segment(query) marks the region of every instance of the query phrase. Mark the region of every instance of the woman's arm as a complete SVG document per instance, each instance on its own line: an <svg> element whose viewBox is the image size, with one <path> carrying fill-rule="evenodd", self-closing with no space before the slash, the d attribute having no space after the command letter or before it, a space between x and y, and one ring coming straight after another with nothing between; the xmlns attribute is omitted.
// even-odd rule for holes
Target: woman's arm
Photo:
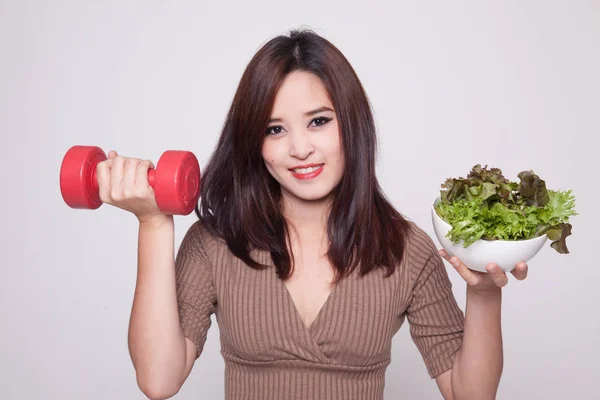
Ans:
<svg viewBox="0 0 600 400"><path fill-rule="evenodd" d="M467 284L466 304L463 342L455 360L452 369L436 378L439 387L446 399L460 400L465 399L495 399L503 368L503 345L501 327L501 313L502 289L508 282L508 277L497 265L493 264L486 266L487 273L470 270L458 257L450 257L444 250L440 250L440 254L451 263ZM528 264L522 261L511 272L519 281L526 278L528 271Z"/></svg>
<svg viewBox="0 0 600 400"><path fill-rule="evenodd" d="M174 260L174 230L173 217L165 216L140 222L139 229L138 256L138 269L136 287L130 321L128 340L130 353L136 373L138 385L144 394L152 399L166 399L176 394L189 374L195 359L196 348L191 341L184 339L178 313Z"/></svg>
<svg viewBox="0 0 600 400"><path fill-rule="evenodd" d="M500 380L503 367L503 348L501 328L501 287L487 292L478 292L467 286L465 322L463 344L455 360L451 375L452 389L455 400L466 399L495 399Z"/></svg>
<svg viewBox="0 0 600 400"><path fill-rule="evenodd" d="M150 399L165 399L177 393L188 375L198 354L197 346L189 339L185 338L180 320L180 312L178 308L176 262L174 251L174 224L172 215L164 215L158 207L153 190L148 181L148 170L153 166L150 161L118 156L115 151L110 151L106 160L98 163L96 172L101 202L132 212L139 220L137 278L128 334L128 342L130 354L135 369L138 386Z"/></svg>

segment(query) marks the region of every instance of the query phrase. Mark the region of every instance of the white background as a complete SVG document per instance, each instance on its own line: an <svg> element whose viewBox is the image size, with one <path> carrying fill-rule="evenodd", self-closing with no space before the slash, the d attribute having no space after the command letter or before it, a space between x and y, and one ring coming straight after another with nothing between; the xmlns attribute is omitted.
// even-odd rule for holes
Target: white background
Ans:
<svg viewBox="0 0 600 400"><path fill-rule="evenodd" d="M500 167L511 180L523 169L534 169L552 189L572 189L577 199L577 212L568 244L571 254L562 256L546 245L530 263L530 275L523 283L512 279L504 290L503 311L505 366L498 399L598 399L600 343L597 242L600 220L597 215L597 136L600 131L600 5L598 1L361 2L354 5L347 1L290 2L266 1L205 2L199 1L0 1L0 111L2 203L2 258L0 282L0 398L6 399L142 399L127 348L127 328L135 281L137 227L135 217L106 205L95 211L69 209L62 201L57 180L63 153L73 144L88 144L156 162L165 149L193 150L203 166L213 149L236 86L249 59L267 40L292 28L308 26L329 39L349 58L372 100L380 136L379 179L386 194L398 209L433 235L429 206L445 178L463 176L477 163ZM387 372L385 399L437 399L441 398L404 326L394 339L392 363ZM223 399L223 362L219 353L218 326L213 323L204 353L176 399ZM464 308L465 284L452 268L448 268L459 304ZM195 216L176 217L177 245Z"/></svg>

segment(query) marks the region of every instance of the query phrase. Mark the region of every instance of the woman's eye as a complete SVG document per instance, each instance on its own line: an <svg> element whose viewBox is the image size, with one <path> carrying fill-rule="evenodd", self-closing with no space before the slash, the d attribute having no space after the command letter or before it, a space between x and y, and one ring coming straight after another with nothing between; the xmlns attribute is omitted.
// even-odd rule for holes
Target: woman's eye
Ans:
<svg viewBox="0 0 600 400"><path fill-rule="evenodd" d="M312 123L313 122L315 122L315 125L318 126L324 125L332 120L330 119L332 118L321 117L320 117L313 119Z"/></svg>
<svg viewBox="0 0 600 400"><path fill-rule="evenodd" d="M273 134L277 135L277 134L281 133L282 129L282 127L280 126L273 126L268 128L266 133L269 134Z"/></svg>

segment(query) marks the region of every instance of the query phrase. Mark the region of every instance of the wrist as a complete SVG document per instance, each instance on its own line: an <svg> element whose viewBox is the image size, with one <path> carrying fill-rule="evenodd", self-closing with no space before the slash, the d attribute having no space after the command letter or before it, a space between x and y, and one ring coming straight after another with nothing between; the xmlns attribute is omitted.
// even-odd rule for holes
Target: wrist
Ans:
<svg viewBox="0 0 600 400"><path fill-rule="evenodd" d="M138 216L138 220L141 228L161 228L165 226L173 224L173 216L164 214L157 214L153 215L143 216Z"/></svg>
<svg viewBox="0 0 600 400"><path fill-rule="evenodd" d="M501 298L502 292L502 288L497 286L490 287L485 289L477 289L471 286L467 286L467 295L483 300L496 300Z"/></svg>

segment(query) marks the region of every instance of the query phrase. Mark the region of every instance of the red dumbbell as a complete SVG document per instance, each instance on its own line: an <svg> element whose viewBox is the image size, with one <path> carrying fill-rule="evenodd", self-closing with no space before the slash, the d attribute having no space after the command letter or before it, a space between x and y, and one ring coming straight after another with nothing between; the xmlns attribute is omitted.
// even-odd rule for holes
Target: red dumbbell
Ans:
<svg viewBox="0 0 600 400"><path fill-rule="evenodd" d="M200 170L198 161L194 154L188 151L171 150L163 153L159 160L155 169L150 169L148 174L149 184L153 187L158 207L166 214L187 215L193 211L200 195ZM68 150L63 159L60 171L60 188L63 199L69 207L79 209L97 209L103 204L100 199L96 172L97 163L108 159L103 150L95 146L73 146Z"/></svg>

